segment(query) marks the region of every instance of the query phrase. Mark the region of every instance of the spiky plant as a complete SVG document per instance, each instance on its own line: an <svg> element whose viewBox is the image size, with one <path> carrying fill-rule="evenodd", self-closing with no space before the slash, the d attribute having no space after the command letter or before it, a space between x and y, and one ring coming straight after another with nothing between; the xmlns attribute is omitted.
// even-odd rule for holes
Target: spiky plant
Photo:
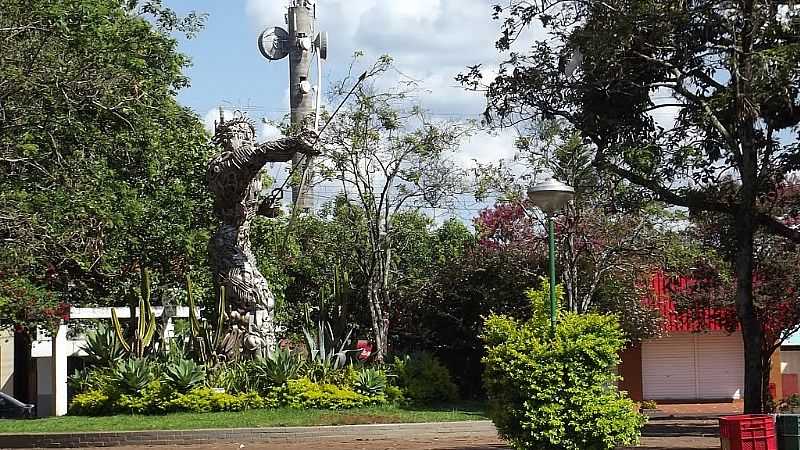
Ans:
<svg viewBox="0 0 800 450"><path fill-rule="evenodd" d="M100 325L97 329L87 333L82 350L86 353L88 358L92 364L97 367L110 367L126 354L115 332L105 325Z"/></svg>
<svg viewBox="0 0 800 450"><path fill-rule="evenodd" d="M358 351L345 349L350 340L354 327L351 327L347 334L343 339L339 340L335 337L331 326L328 322L320 321L319 320L317 330L311 331L304 327L303 332L308 353L309 363L314 364L319 364L332 365L334 369L339 369L345 366L347 362L347 354Z"/></svg>
<svg viewBox="0 0 800 450"><path fill-rule="evenodd" d="M204 367L199 365L192 360L180 359L168 363L164 370L163 375L164 381L174 390L181 393L186 393L193 389L202 385L206 379L206 373Z"/></svg>
<svg viewBox="0 0 800 450"><path fill-rule="evenodd" d="M151 297L151 284L149 271L143 269L140 289L131 291L131 305L138 303L138 316L135 313L136 309L131 306L132 314L131 323L136 315L136 323L128 342L115 309L111 308L112 321L113 327L118 339L124 350L129 354L137 358L143 358L153 342L157 329L155 313L150 303Z"/></svg>
<svg viewBox="0 0 800 450"><path fill-rule="evenodd" d="M152 381L156 378L156 371L153 362L145 358L133 358L120 361L113 370L111 374L111 380L114 384L114 386L124 393L135 393L140 392Z"/></svg>
<svg viewBox="0 0 800 450"><path fill-rule="evenodd" d="M387 378L384 372L380 370L372 368L365 368L358 371L354 383L354 390L359 393L369 396L375 396L383 394L387 384Z"/></svg>
<svg viewBox="0 0 800 450"><path fill-rule="evenodd" d="M197 311L198 310L194 296L192 283L190 278L187 274L186 278L187 288L187 297L189 309L189 329L191 338L189 346L189 350L199 360L205 364L213 366L221 363L220 358L218 358L218 348L223 338L226 304L226 293L224 285L219 286L217 298L216 321L216 326L214 330L210 329L209 325L200 320Z"/></svg>
<svg viewBox="0 0 800 450"><path fill-rule="evenodd" d="M300 374L305 364L299 355L288 350L278 349L268 357L258 359L253 363L254 374L257 378L260 390L265 390L270 387L275 386L279 386L287 382L288 380L297 378Z"/></svg>

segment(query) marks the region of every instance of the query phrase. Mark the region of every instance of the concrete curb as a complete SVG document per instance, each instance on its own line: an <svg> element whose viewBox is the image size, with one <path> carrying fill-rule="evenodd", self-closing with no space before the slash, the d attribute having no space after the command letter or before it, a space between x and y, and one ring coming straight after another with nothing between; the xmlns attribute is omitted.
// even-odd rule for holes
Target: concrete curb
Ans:
<svg viewBox="0 0 800 450"><path fill-rule="evenodd" d="M340 440L350 442L395 439L407 439L411 436L415 439L497 437L497 433L491 421L470 421L464 422L398 424L353 425L312 427L283 427L232 429L176 430L115 432L58 433L26 433L0 434L0 448L57 448L110 447L130 445L142 446L210 444L223 443L287 443L291 442Z"/></svg>

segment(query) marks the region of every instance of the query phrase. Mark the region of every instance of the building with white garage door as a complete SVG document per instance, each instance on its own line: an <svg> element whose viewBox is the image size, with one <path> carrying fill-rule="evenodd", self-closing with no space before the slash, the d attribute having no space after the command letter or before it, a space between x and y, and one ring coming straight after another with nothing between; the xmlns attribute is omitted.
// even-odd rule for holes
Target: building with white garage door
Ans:
<svg viewBox="0 0 800 450"><path fill-rule="evenodd" d="M656 274L652 279L653 306L658 308L664 317L665 336L657 339L646 339L623 352L619 372L623 379L619 389L627 391L633 400L652 400L663 403L700 402L730 402L743 400L744 390L744 367L743 344L741 333L737 331L730 333L712 320L713 313L704 318L676 313L674 302L670 299L668 285L671 281L662 274ZM772 393L776 398L781 398L780 353L773 357Z"/></svg>

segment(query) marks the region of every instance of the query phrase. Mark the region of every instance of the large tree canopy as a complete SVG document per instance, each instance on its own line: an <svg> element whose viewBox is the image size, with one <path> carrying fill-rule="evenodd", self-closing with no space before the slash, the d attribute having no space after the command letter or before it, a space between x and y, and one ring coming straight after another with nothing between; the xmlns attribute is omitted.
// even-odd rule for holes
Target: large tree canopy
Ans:
<svg viewBox="0 0 800 450"><path fill-rule="evenodd" d="M800 117L800 11L784 0L751 1L614 0L599 2L556 0L533 2L513 0L505 6L495 6L495 18L502 19L502 33L497 47L508 51L530 25L542 26L548 38L535 41L526 52L510 52L498 75L486 88L488 118L504 126L539 117L567 119L593 145L595 166L648 189L657 199L689 209L725 213L735 218L737 310L745 339L746 365L746 411L756 411L763 408L760 353L762 336L753 302L753 237L758 228L800 242L800 230L790 227L773 207L786 176L800 169L798 126ZM481 68L477 67L459 78L471 88L482 89Z"/></svg>
<svg viewBox="0 0 800 450"><path fill-rule="evenodd" d="M142 4L117 0L1 0L0 9L0 178L0 277L33 283L72 303L109 303L119 301L118 292L142 266L153 268L163 281L175 280L195 266L204 264L209 224L209 207L204 189L205 161L209 152L208 139L197 116L174 101L177 91L189 84L182 71L189 61L177 51L177 41L168 34L173 30L195 32L202 19L195 15L182 20L153 0Z"/></svg>

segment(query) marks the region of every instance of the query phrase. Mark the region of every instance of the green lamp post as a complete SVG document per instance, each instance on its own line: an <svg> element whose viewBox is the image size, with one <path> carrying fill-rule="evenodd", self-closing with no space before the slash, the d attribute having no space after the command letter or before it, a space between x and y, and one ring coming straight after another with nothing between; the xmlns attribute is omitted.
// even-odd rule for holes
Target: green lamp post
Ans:
<svg viewBox="0 0 800 450"><path fill-rule="evenodd" d="M570 201L574 198L574 188L560 182L554 178L550 178L529 188L527 193L530 201L536 206L544 212L547 218L547 223L549 243L549 266L550 288L550 305L551 329L555 332L557 310L556 289L555 258L555 233L553 219L553 215Z"/></svg>

